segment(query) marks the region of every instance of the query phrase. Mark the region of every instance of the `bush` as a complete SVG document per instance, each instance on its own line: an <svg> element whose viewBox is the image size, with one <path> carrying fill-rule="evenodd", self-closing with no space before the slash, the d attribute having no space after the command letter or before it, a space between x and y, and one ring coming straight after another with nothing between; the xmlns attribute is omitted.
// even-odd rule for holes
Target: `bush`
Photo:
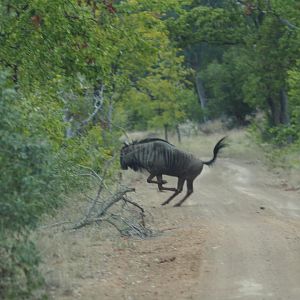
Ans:
<svg viewBox="0 0 300 300"><path fill-rule="evenodd" d="M0 188L1 195L0 200L0 299L29 299L44 282L38 272L39 256L34 244L29 239L30 231L36 228L41 216L45 213L51 213L63 203L63 195L76 189L87 188L87 181L78 176L73 176L79 164L92 168L96 171L100 171L106 161L112 158L114 149L118 144L114 133L104 132L100 126L90 126L79 135L69 139L64 138L64 122L60 110L52 107L56 105L55 99L45 97L43 102L34 95L25 97L10 86L7 74L0 72Z"/></svg>
<svg viewBox="0 0 300 300"><path fill-rule="evenodd" d="M55 166L55 157L48 139L37 132L31 133L26 124L38 123L39 116L31 115L30 123L25 119L25 115L22 111L22 102L27 101L11 89L6 88L0 83L0 142L1 146L0 151L0 188L1 192L0 209L0 228L8 230L19 231L25 227L29 229L34 228L39 215L57 206L62 187Z"/></svg>
<svg viewBox="0 0 300 300"><path fill-rule="evenodd" d="M28 238L30 230L36 227L40 216L45 212L49 212L58 206L61 201L60 196L64 188L57 170L55 156L50 143L42 132L38 131L40 116L31 112L31 120L26 120L27 113L23 110L29 100L24 98L9 86L6 74L1 73L0 78L0 189L1 194L0 201L0 299L27 299L34 289L43 282L38 274L37 268L39 259L35 248Z"/></svg>
<svg viewBox="0 0 300 300"><path fill-rule="evenodd" d="M34 244L28 239L28 235L24 232L20 233L15 233L9 236L3 235L2 230L0 233L0 299L29 299L37 288L41 287L43 283L43 279L38 271L39 257L38 253ZM40 295L41 296L35 298L41 298L44 296Z"/></svg>
<svg viewBox="0 0 300 300"><path fill-rule="evenodd" d="M300 136L296 126L292 124L288 126L284 126L270 127L267 120L263 119L264 120L256 120L248 129L255 143L261 146L265 154L265 157L271 167L276 168L299 170L300 167L299 156Z"/></svg>

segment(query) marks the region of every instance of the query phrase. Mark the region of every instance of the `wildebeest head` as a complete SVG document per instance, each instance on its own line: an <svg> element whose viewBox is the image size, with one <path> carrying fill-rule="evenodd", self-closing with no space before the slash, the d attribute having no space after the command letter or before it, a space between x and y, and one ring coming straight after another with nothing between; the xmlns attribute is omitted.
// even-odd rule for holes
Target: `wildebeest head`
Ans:
<svg viewBox="0 0 300 300"><path fill-rule="evenodd" d="M120 152L120 161L121 169L126 170L129 168L134 169L132 170L137 171L142 168L141 167L140 163L136 156L137 156L138 150L136 147L140 144L139 143L138 141L134 141L129 144L130 143L125 142Z"/></svg>
<svg viewBox="0 0 300 300"><path fill-rule="evenodd" d="M123 147L122 148L120 152L120 162L121 168L122 170L126 170L128 169L128 165L126 159L126 154L129 153L130 149L129 151L129 147L130 145L126 142L125 142Z"/></svg>

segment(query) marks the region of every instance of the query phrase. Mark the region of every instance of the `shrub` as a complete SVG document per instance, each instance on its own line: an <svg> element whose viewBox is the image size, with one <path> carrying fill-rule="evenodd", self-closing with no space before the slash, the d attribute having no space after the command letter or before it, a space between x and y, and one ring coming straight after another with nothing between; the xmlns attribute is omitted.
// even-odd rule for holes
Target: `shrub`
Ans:
<svg viewBox="0 0 300 300"><path fill-rule="evenodd" d="M39 114L30 113L32 119L26 120L27 113L23 111L24 105L28 101L13 89L9 87L6 74L0 73L0 80L0 190L1 194L0 201L0 299L28 299L33 290L43 282L37 271L39 259L35 246L28 238L30 230L36 227L39 217L44 213L53 210L61 201L60 195L65 187L60 179L55 160L55 154L49 142L43 132L39 132Z"/></svg>

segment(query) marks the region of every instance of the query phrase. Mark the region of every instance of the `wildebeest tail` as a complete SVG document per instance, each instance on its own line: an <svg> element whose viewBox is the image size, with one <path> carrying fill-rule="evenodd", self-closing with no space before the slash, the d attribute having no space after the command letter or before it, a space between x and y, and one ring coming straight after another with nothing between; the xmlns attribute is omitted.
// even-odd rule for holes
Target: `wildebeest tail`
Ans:
<svg viewBox="0 0 300 300"><path fill-rule="evenodd" d="M219 152L222 148L226 147L228 145L223 141L227 138L225 137L222 138L222 139L218 141L218 142L215 146L213 152L213 158L211 160L207 161L203 161L203 163L209 166L213 164L217 158L217 156Z"/></svg>

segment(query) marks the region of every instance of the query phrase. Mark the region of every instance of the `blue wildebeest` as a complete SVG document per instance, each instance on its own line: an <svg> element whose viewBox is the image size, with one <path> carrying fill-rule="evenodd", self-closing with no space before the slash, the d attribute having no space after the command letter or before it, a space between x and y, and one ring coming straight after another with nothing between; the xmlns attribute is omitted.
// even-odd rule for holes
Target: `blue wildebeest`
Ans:
<svg viewBox="0 0 300 300"><path fill-rule="evenodd" d="M125 144L121 150L120 157L120 163L123 170L130 168L136 171L146 170L151 174L147 179L147 183L153 183L157 184L160 191L168 190L169 191L174 191L174 194L169 197L162 205L169 203L172 199L182 192L184 183L187 180L187 192L183 199L174 206L180 206L193 192L193 181L201 172L204 165L212 165L215 161L220 150L227 145L224 142L225 136L215 145L213 152L213 158L208 161L203 161L186 152L179 150L175 146L164 140L156 138L151 138L135 141L130 144ZM162 175L166 175L178 177L177 188L164 187L163 185L167 183L162 177ZM155 176L157 180L152 180Z"/></svg>

